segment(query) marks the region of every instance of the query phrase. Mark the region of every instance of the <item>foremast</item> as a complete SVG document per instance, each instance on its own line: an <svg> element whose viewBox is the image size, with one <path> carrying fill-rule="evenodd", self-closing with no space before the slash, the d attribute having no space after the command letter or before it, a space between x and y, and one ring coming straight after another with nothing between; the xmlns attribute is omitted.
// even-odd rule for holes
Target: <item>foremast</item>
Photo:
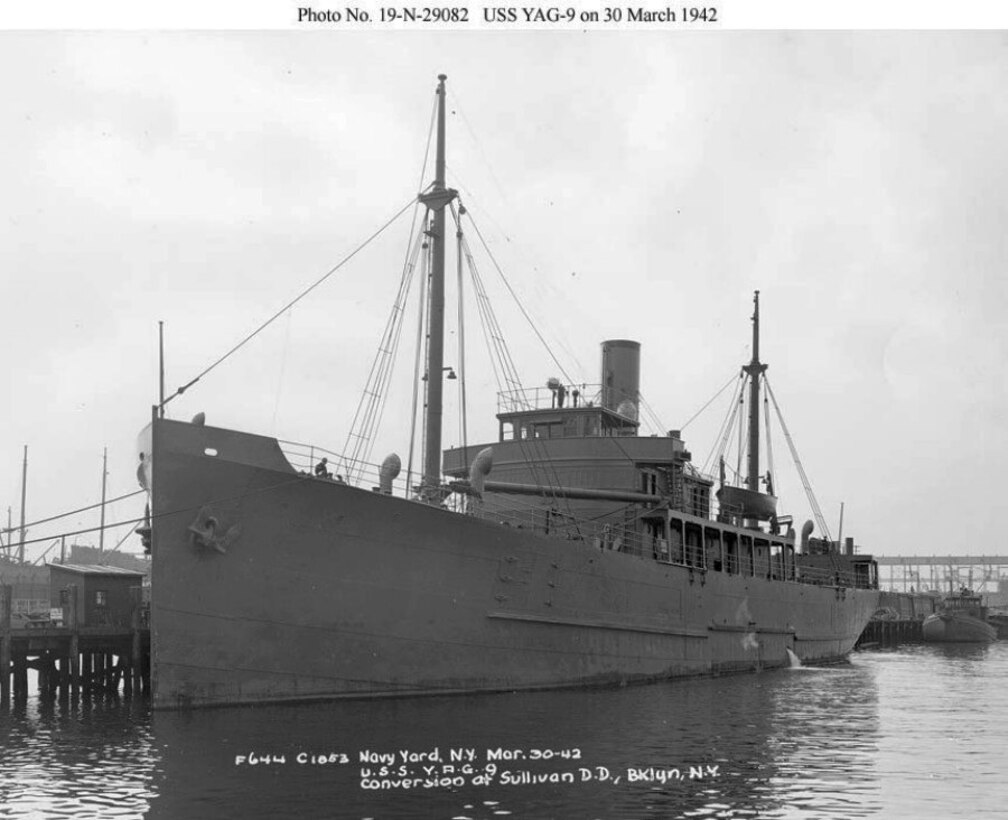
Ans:
<svg viewBox="0 0 1008 820"><path fill-rule="evenodd" d="M441 473L441 452L443 401L443 361L445 294L445 234L446 208L457 195L457 191L445 187L445 87L446 75L440 73L437 91L437 133L435 179L429 191L420 196L420 201L427 207L430 218L430 227L427 234L431 245L431 263L429 283L428 349L426 367L426 403L424 429L425 451L421 496L433 502L440 501Z"/></svg>

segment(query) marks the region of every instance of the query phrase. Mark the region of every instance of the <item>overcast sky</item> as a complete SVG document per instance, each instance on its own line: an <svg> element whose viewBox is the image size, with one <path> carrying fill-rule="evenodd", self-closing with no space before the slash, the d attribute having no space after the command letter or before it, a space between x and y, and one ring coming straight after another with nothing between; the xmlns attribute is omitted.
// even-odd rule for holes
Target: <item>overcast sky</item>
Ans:
<svg viewBox="0 0 1008 820"><path fill-rule="evenodd" d="M762 290L762 359L834 536L842 500L846 505L844 533L875 554L1005 553L997 540L1004 504L998 480L1008 462L1006 172L1008 37L1003 33L635 33L385 34L279 33L73 34L0 33L0 295L5 400L0 403L0 503L18 522L22 445L29 445L28 521L99 501L102 447L109 447L109 496L135 490L135 440L157 398L157 321L165 321L168 391L186 382L373 232L417 193L437 73L449 74L449 176L566 370L578 381L598 382L599 341L626 337L642 342L642 392L666 429L680 427L748 360L752 290ZM405 218L297 307L168 407L175 419L206 411L208 423L341 449L398 283L410 226ZM542 385L557 369L507 296L488 261L479 264L526 385ZM496 437L494 382L475 312L467 326L471 441ZM393 394L374 456L408 450L408 388L415 320L411 307ZM780 434L774 431L780 505L803 521L809 511ZM728 395L682 433L698 462L709 453ZM29 539L97 524L95 513L31 529ZM447 382L446 447L457 443L456 383ZM136 516L143 504L135 499L110 509L110 522ZM446 364L457 364L455 318L449 318Z"/></svg>

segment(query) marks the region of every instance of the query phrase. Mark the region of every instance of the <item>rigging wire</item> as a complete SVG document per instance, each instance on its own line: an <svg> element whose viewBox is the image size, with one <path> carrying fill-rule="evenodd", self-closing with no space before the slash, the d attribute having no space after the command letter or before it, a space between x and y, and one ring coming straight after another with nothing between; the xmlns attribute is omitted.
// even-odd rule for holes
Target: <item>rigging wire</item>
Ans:
<svg viewBox="0 0 1008 820"><path fill-rule="evenodd" d="M355 414L340 462L344 461L352 438L356 440L349 458L348 477L352 484L359 480L364 466L370 458L388 397L388 390L400 343L406 303L411 286L417 259L426 247L425 230L417 234L417 218L421 211L418 196L410 225L399 290ZM438 101L436 94L433 99L426 143L417 188L422 188L430 158ZM421 220L421 225L426 225L429 212L428 208ZM411 450L413 443L413 427L411 431ZM410 452L410 468L413 461ZM419 365L413 373L418 373Z"/></svg>
<svg viewBox="0 0 1008 820"><path fill-rule="evenodd" d="M501 389L501 394L508 394L511 400L516 400L527 409L531 409L491 303L467 241L463 238L463 244L477 296L477 304L499 389L507 385L508 391ZM537 486L557 504L565 504L570 514L570 501L560 492L561 484L553 460L549 458L544 441L534 437L523 439L520 429L516 434L515 440ZM537 335L570 384L570 377L550 349L511 286L469 214L470 220L500 277ZM457 223L461 220L461 203L459 212L453 211ZM505 383L503 386L499 377L497 362ZM624 448L615 441L616 446L629 458ZM544 468L546 473L544 481L541 472ZM529 457L530 449L536 457Z"/></svg>
<svg viewBox="0 0 1008 820"><path fill-rule="evenodd" d="M741 464L743 448L743 436L745 425L743 424L745 399L744 392L739 396L738 411L738 447L737 456L736 475L741 476Z"/></svg>
<svg viewBox="0 0 1008 820"><path fill-rule="evenodd" d="M415 245L405 262L400 281L398 292L381 338L344 447L344 455L340 463L346 463L346 471L351 484L358 478L363 465L370 457L374 442L374 435L383 413L388 386L395 363L405 312L405 303L411 286L417 258L424 243L422 234L416 237Z"/></svg>
<svg viewBox="0 0 1008 820"><path fill-rule="evenodd" d="M771 487L768 486L767 492L780 498L780 487L777 473L775 472L771 432L769 400L764 390L764 406L765 428L767 448L767 468L772 480L774 493L770 493ZM765 373L763 379L764 387L766 384Z"/></svg>
<svg viewBox="0 0 1008 820"><path fill-rule="evenodd" d="M119 549L126 540L128 538L134 533L132 531L125 534L119 541L109 552L114 552L119 550Z"/></svg>
<svg viewBox="0 0 1008 820"><path fill-rule="evenodd" d="M513 400L517 400L528 409L532 408L525 396L519 376L488 296L481 276L461 225L461 216L467 212L460 203L458 211L452 206L452 211L473 282L478 310L498 386L502 387L499 375L503 375L508 391L500 390L500 397L506 401L508 396ZM525 440L520 429L515 431L515 441L537 487L558 506L566 506L568 517L574 519L570 502L561 492L561 484L553 460L549 458L545 443L533 436ZM507 281L498 265L496 269L507 286ZM575 529L580 537L580 531L575 522Z"/></svg>
<svg viewBox="0 0 1008 820"><path fill-rule="evenodd" d="M292 312L288 311L280 368L278 377L276 397L274 407L272 421L272 429L274 436L276 433L276 424L279 406L281 400L283 379L285 374L288 351L290 343L291 322Z"/></svg>
<svg viewBox="0 0 1008 820"><path fill-rule="evenodd" d="M420 287L418 301L418 316L412 394L411 420L406 485L407 497L411 491L415 441L420 384L421 356L423 352L426 309L427 261L427 254L422 252L421 262ZM421 249L426 250L426 241ZM424 225L428 224L425 216Z"/></svg>
<svg viewBox="0 0 1008 820"><path fill-rule="evenodd" d="M57 544L61 543L62 538L57 537L53 542L45 551L31 562L32 566L38 565L41 560L45 558L45 557Z"/></svg>
<svg viewBox="0 0 1008 820"><path fill-rule="evenodd" d="M398 322L392 342L392 348L388 358L388 365L385 370L384 379L378 390L377 407L368 436L367 443L361 462L361 471L371 458L376 440L376 433L381 423L390 392L389 388L401 341L404 322L406 301L412 283L413 271L411 267L409 280L406 284L402 301L399 308Z"/></svg>
<svg viewBox="0 0 1008 820"><path fill-rule="evenodd" d="M467 240L463 237L463 245L477 297L477 304L495 375L502 399L516 402L525 409L533 409L527 398L483 282ZM533 437L524 439L520 430L515 430L515 440L537 486L558 505L565 505L570 515L570 501L561 492L561 484L553 460L549 458L542 440ZM570 383L570 378L551 351L505 277L469 213L470 220L499 275L521 310L555 362ZM458 224L460 217L453 205L453 214ZM626 455L625 449L616 442L616 446ZM546 474L544 480L542 476L543 468ZM499 376L503 375L504 385Z"/></svg>
<svg viewBox="0 0 1008 820"><path fill-rule="evenodd" d="M523 389L516 369L472 253L467 241L463 235L463 245L475 291L478 311L499 391L499 398L505 402L514 401L523 409L532 409ZM536 485L547 494L552 496L555 503L561 503L557 493L560 485L558 477L555 482L547 473L544 481L539 464L546 463L556 473L552 462L541 452L543 445L534 438L524 439L521 430L517 428L514 439ZM536 459L530 456L530 449L535 451ZM569 511L569 499L566 503Z"/></svg>
<svg viewBox="0 0 1008 820"><path fill-rule="evenodd" d="M430 360L429 356L431 316L431 308L433 297L433 250L431 243L425 242L423 246L424 269L426 273L426 294L423 300L423 350L422 367L425 375L421 378L423 395L422 406L425 418L429 400L430 374L426 371ZM420 425L420 450L423 455L421 462L422 477L426 475L426 457L427 435L428 431L426 421Z"/></svg>
<svg viewBox="0 0 1008 820"><path fill-rule="evenodd" d="M742 453L747 453L749 449L750 443L749 429L747 424L740 424L739 428L740 438L739 463L739 469L737 473L737 483L741 486L748 486L748 464L746 474L743 475L741 471L741 459ZM759 492L759 475L757 474L756 486L750 488L755 492Z"/></svg>
<svg viewBox="0 0 1008 820"><path fill-rule="evenodd" d="M505 392L505 382L502 381L502 377L495 352L493 336L489 326L490 322L486 305L488 301L480 279L475 271L475 264L467 243L463 238L462 246L473 283L477 312L483 333L494 378L498 391L498 398Z"/></svg>
<svg viewBox="0 0 1008 820"><path fill-rule="evenodd" d="M454 168L448 166L457 187L459 191L465 194L470 210L475 210L496 229L506 243L512 245L512 240L508 233L495 218L493 214L462 180ZM576 354L561 336L550 333L553 343L563 351L574 364L578 372L583 376L586 371ZM516 252L524 258L524 262L537 276L539 273L539 267L523 253L520 246L515 246ZM582 378L576 381L568 378L568 383L573 384L586 382L587 378ZM552 328L548 325L547 330Z"/></svg>
<svg viewBox="0 0 1008 820"><path fill-rule="evenodd" d="M457 113L464 125L477 148L480 156L489 173L491 178L498 190L501 194L503 199L507 200L507 190L500 183L477 135L466 116L454 87L448 92L454 102L453 113Z"/></svg>
<svg viewBox="0 0 1008 820"><path fill-rule="evenodd" d="M576 383L557 358L554 353L507 279L487 243L479 227L473 219L471 213L467 213L469 219L489 258L508 291L512 297L535 334L561 372L568 384Z"/></svg>
<svg viewBox="0 0 1008 820"><path fill-rule="evenodd" d="M436 92L433 96L431 114L428 130L427 141L425 146L424 157L418 183L418 188L422 188L430 156L430 148L434 133L438 103L438 96Z"/></svg>
<svg viewBox="0 0 1008 820"><path fill-rule="evenodd" d="M477 267L467 238L463 235L463 245L466 255L466 259L474 285L474 290L477 296L477 304L491 352L491 360L495 365L495 374L503 378L503 385L498 377L498 385L502 392L509 391L526 403L518 374L486 290L485 285Z"/></svg>
<svg viewBox="0 0 1008 820"><path fill-rule="evenodd" d="M732 379L739 378L739 389L733 393L724 417L719 427L710 451L703 464L701 472L708 475L716 462L726 455L728 448L728 442L734 429L736 418L735 408L737 403L744 392L747 381L747 377L743 370L738 376ZM725 387L719 393L723 393Z"/></svg>
<svg viewBox="0 0 1008 820"><path fill-rule="evenodd" d="M275 313L187 383L181 386L177 390L164 400L162 407L186 391L227 359L272 323L285 312L290 309L334 274L350 261L390 226L417 201L417 197L413 197L392 217L316 281L305 289L301 293Z"/></svg>
<svg viewBox="0 0 1008 820"><path fill-rule="evenodd" d="M637 399L640 406L648 417L648 423L654 432L660 435L667 434L667 429L661 421L655 412L645 399L639 389L637 392Z"/></svg>
<svg viewBox="0 0 1008 820"><path fill-rule="evenodd" d="M789 431L785 423L774 393L771 388L768 380L764 373L764 382L775 410L798 473L804 487L812 511L818 525L828 541L832 541L831 534L804 469Z"/></svg>
<svg viewBox="0 0 1008 820"><path fill-rule="evenodd" d="M24 526L26 530L33 527L73 515L102 507L101 501L84 507L27 523ZM105 502L106 506L137 495L147 491L140 489L106 500Z"/></svg>
<svg viewBox="0 0 1008 820"><path fill-rule="evenodd" d="M460 225L456 219L456 229L457 249L456 253L457 265L458 325L459 332L458 339L459 384L461 404L460 411L460 433L463 452L463 462L467 457L467 411L466 388L465 349L465 325L464 292L463 259L462 247L463 235Z"/></svg>
<svg viewBox="0 0 1008 820"><path fill-rule="evenodd" d="M32 561L32 565L38 565L49 553L54 547L65 539L65 536L58 536L53 542L45 551ZM104 551L107 553L118 551L127 538L135 534L133 530L129 530L118 542L112 549ZM107 530L112 527L122 526L121 525L105 525L104 529Z"/></svg>
<svg viewBox="0 0 1008 820"><path fill-rule="evenodd" d="M717 393L709 400L684 423L680 428L680 432L685 429L688 425L707 409L713 402L717 400L726 389L734 382L736 378L740 378L740 376L733 375Z"/></svg>
<svg viewBox="0 0 1008 820"><path fill-rule="evenodd" d="M409 279L406 283L401 303L399 308L398 325L395 331L392 350L389 360L389 364L386 370L384 383L380 386L379 393L377 419L374 423L370 440L364 456L365 463L370 459L375 442L374 433L380 425L388 398L390 392L389 387L399 348L401 343L402 331L405 321L406 303L413 279L417 257L422 251L422 246L416 252L411 262L410 267Z"/></svg>
<svg viewBox="0 0 1008 820"><path fill-rule="evenodd" d="M243 491L234 495L204 501L196 505L155 513L146 514L142 517L105 524L104 529L108 530L131 524L146 523L163 518L181 514L195 512L207 505L218 504L235 501L242 501L250 497L282 488L297 483L318 480L306 474L298 474L293 477L272 485ZM96 532L102 529L101 525L73 531L69 531L43 537L25 540L25 544L43 543L50 540Z"/></svg>
<svg viewBox="0 0 1008 820"><path fill-rule="evenodd" d="M28 539L24 540L25 545L41 543L47 542L54 538L58 541L60 538L101 531L102 526L95 526L78 530L65 532L38 538ZM112 523L106 523L104 527L105 530L113 529L130 524L135 524L145 522L146 517L135 518ZM193 506L192 510L199 509ZM188 510L181 510L182 513Z"/></svg>

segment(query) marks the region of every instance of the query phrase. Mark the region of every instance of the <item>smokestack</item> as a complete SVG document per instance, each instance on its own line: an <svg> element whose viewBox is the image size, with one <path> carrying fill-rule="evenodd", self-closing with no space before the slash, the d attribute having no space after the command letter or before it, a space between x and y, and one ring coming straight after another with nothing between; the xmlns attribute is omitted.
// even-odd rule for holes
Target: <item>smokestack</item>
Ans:
<svg viewBox="0 0 1008 820"><path fill-rule="evenodd" d="M602 363L601 367L602 405L607 408L634 420L638 420L639 408L640 342L628 340L609 340L602 342Z"/></svg>

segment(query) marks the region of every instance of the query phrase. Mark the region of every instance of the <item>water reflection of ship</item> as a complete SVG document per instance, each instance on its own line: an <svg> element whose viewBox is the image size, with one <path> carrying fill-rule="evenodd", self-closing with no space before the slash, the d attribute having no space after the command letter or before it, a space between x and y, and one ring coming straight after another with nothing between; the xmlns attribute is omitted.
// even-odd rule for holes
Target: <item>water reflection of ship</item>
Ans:
<svg viewBox="0 0 1008 820"><path fill-rule="evenodd" d="M212 816L226 820L249 817L493 818L505 810L512 817L608 817L643 818L741 816L768 817L799 802L820 817L846 817L854 804L867 814L878 797L879 694L875 674L857 665L793 674L782 670L750 678L731 676L681 681L673 685L585 691L523 693L507 698L460 697L317 704L296 708L274 705L252 710L208 710L203 713L158 713L152 725L157 755L149 819ZM501 785L499 777L486 787L468 784L459 789L362 789L360 752L422 751L472 748L477 770L487 764L487 749L579 750L579 759L497 761L497 772L556 772L605 767L620 783L576 780L573 784ZM677 768L688 779L690 766L718 767L717 774L698 781L627 780L627 769L663 771ZM252 752L283 756L283 765L235 763L235 758ZM349 764L311 764L310 757L346 752Z"/></svg>
<svg viewBox="0 0 1008 820"><path fill-rule="evenodd" d="M364 466L382 399L365 407L336 481L299 472L276 439L206 425L168 420L158 411L141 436L141 480L150 493L154 705L164 707L349 696L401 695L582 686L739 671L786 664L787 648L807 662L832 662L847 655L877 605L877 574L870 556L843 555L828 541L802 554L789 518L777 515L771 486L760 492L759 392L766 366L759 359L759 303L754 304L752 361L744 367L750 393L748 469L739 487L721 480L719 511L711 518L713 480L696 469L680 435L642 436L639 431L639 344L623 340L604 343L600 393L551 381L546 393L521 389L512 374L504 378L496 443L448 450L441 453L445 222L450 211L463 257L470 259L462 232L464 210L444 180L444 77L437 90L437 157L435 182L418 200L427 212L414 252L429 261L427 357L422 379L425 411L423 472L419 485L395 486L402 462L392 455L370 476ZM374 397L385 380L384 370L364 393ZM500 355L502 370L514 374L509 355Z"/></svg>

